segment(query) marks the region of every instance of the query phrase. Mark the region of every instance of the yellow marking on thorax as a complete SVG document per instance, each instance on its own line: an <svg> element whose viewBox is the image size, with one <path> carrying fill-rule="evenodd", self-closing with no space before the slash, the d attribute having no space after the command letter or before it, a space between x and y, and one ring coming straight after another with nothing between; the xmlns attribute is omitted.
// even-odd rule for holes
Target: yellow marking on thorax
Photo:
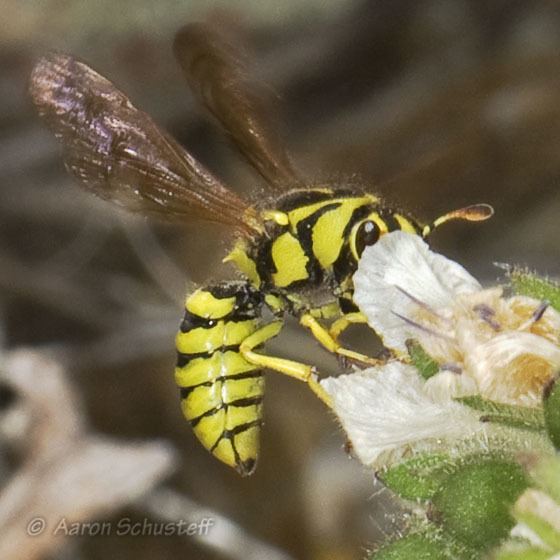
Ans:
<svg viewBox="0 0 560 560"><path fill-rule="evenodd" d="M289 220L288 216L285 212L274 210L267 210L262 212L262 216L263 220L268 221L273 221L279 225L284 226L289 225Z"/></svg>
<svg viewBox="0 0 560 560"><path fill-rule="evenodd" d="M361 197L363 198L338 199L340 206L327 212L321 216L313 227L312 234L313 252L320 264L324 268L328 268L335 262L339 255L345 240L343 235L346 227L354 211L363 205L371 203L371 197Z"/></svg>
<svg viewBox="0 0 560 560"><path fill-rule="evenodd" d="M299 280L305 280L308 276L306 265L309 259L305 254L298 240L289 232L284 232L272 244L271 253L277 272L272 274L273 283L278 287L285 287Z"/></svg>
<svg viewBox="0 0 560 560"><path fill-rule="evenodd" d="M378 198L372 195L368 195L361 197L342 197L330 199L316 203L299 207L289 212L288 213L289 222L293 232L299 222L300 222L325 206L335 203L356 203L358 207L364 204L374 204L378 202Z"/></svg>
<svg viewBox="0 0 560 560"><path fill-rule="evenodd" d="M307 298L303 297L296 293L289 293L285 295L291 303L293 308L296 312L304 308L308 308L307 302Z"/></svg>
<svg viewBox="0 0 560 560"><path fill-rule="evenodd" d="M300 207L293 210L288 213L289 223L294 232L298 223L308 217L321 208L326 205L336 202L335 198L330 200L322 201L317 203Z"/></svg>
<svg viewBox="0 0 560 560"><path fill-rule="evenodd" d="M334 301L324 305L320 307L310 309L309 312L313 317L327 320L340 317L341 313L340 307L338 301Z"/></svg>
<svg viewBox="0 0 560 560"><path fill-rule="evenodd" d="M245 244L243 241L238 241L232 250L223 260L223 262L233 262L239 269L251 282L256 288L259 288L261 284L261 280L257 270L255 262L247 255Z"/></svg>
<svg viewBox="0 0 560 560"><path fill-rule="evenodd" d="M394 218L395 218L399 225L401 230L405 232L414 234L418 234L417 230L411 222L405 217L399 214L394 214Z"/></svg>
<svg viewBox="0 0 560 560"><path fill-rule="evenodd" d="M203 289L199 289L187 297L185 304L186 310L195 315L208 319L219 319L231 313L234 309L236 297L221 298L217 298L208 291Z"/></svg>
<svg viewBox="0 0 560 560"><path fill-rule="evenodd" d="M284 310L284 303L282 299L275 295L271 294L266 294L265 298L265 302L269 307L273 313L278 313Z"/></svg>

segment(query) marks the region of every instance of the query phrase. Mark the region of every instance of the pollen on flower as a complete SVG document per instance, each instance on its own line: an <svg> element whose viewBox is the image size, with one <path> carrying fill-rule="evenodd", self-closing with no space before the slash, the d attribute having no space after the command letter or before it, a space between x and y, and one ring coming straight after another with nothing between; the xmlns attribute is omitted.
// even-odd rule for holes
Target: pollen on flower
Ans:
<svg viewBox="0 0 560 560"><path fill-rule="evenodd" d="M516 328L544 337L556 344L560 344L560 315L552 310L549 306L547 302L542 302L537 306L535 306L535 299L524 296L516 296L509 299L509 305L512 312L519 322Z"/></svg>
<svg viewBox="0 0 560 560"><path fill-rule="evenodd" d="M549 381L560 364L560 348L545 338L526 331L509 331L473 348L472 353L468 358L469 373L477 382L480 393L490 400L533 407L541 402L543 386Z"/></svg>
<svg viewBox="0 0 560 560"><path fill-rule="evenodd" d="M526 354L512 360L510 365L513 389L518 391L517 397L521 397L528 394L535 394L540 396L542 388L551 378L553 374L553 370L551 364L541 357L530 354Z"/></svg>

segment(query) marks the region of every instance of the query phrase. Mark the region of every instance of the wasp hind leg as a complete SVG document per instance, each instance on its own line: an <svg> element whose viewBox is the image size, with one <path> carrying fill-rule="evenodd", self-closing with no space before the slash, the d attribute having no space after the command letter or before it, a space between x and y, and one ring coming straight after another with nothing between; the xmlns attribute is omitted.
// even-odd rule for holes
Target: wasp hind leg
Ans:
<svg viewBox="0 0 560 560"><path fill-rule="evenodd" d="M225 282L197 290L188 296L185 303L185 315L176 339L178 358L175 377L181 393L181 408L199 441L218 459L234 468L243 476L251 474L255 469L259 448L259 439L262 422L262 403L264 384L262 368L244 358L240 352L240 345L261 327L262 295L247 282Z"/></svg>
<svg viewBox="0 0 560 560"><path fill-rule="evenodd" d="M253 350L277 335L283 327L283 321L273 321L260 329L244 340L240 347L240 352L247 361L261 367L279 372L307 383L311 390L330 408L332 408L332 399L319 383L316 369L312 366L299 362L291 360L258 353Z"/></svg>

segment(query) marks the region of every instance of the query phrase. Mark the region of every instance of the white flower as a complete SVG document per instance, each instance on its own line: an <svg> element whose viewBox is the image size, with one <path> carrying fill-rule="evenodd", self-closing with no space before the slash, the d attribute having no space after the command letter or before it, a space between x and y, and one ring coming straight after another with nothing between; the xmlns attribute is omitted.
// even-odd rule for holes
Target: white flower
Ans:
<svg viewBox="0 0 560 560"><path fill-rule="evenodd" d="M446 448L451 441L462 440L479 434L484 439L486 425L478 421L478 416L468 408L455 402L447 397L441 399L424 392L423 382L414 367L397 362L391 362L385 365L337 377L324 379L321 384L333 398L334 408L348 436L359 459L365 464L379 467L413 452Z"/></svg>
<svg viewBox="0 0 560 560"><path fill-rule="evenodd" d="M486 399L515 405L540 406L543 387L560 365L560 314L540 301L522 296L504 297L501 288L484 289L463 267L431 251L420 237L402 232L394 232L384 236L374 245L365 249L354 279L354 299L370 325L399 359L378 367L320 381L332 398L334 408L360 460L367 465L381 467L421 451L480 449L502 436L499 426L479 421L479 413L453 399L478 394ZM408 353L406 344L409 339L417 340L430 357L439 364L440 370L426 381L413 366L407 365Z"/></svg>
<svg viewBox="0 0 560 560"><path fill-rule="evenodd" d="M477 384L473 379L466 375L459 375L456 371L446 370L441 370L438 374L428 379L425 383L423 387L424 392L433 398L440 401L449 400L450 397L457 398L475 395L477 392Z"/></svg>
<svg viewBox="0 0 560 560"><path fill-rule="evenodd" d="M365 249L354 277L354 300L367 318L369 324L381 337L385 345L402 358L406 355L406 340L415 338L430 356L441 365L443 371L429 380L429 390L434 394L447 391L450 397L478 394L490 400L517 405L536 406L540 404L543 387L560 365L560 314L536 300L524 296L504 297L501 288L484 289L461 265L431 251L421 237L401 232L393 232L382 237L376 244ZM456 372L457 378L453 383L451 372Z"/></svg>
<svg viewBox="0 0 560 560"><path fill-rule="evenodd" d="M417 338L419 333L418 327L405 319L414 319L423 310L427 316L425 326L428 329L440 322L446 323L451 318L446 310L451 308L459 295L477 293L482 287L462 266L430 251L427 245L418 236L399 232L384 235L375 245L366 248L363 253L356 273L353 278L354 284L354 300L360 309L368 317L368 322L382 337L386 347L405 353L406 349L405 343L408 338Z"/></svg>

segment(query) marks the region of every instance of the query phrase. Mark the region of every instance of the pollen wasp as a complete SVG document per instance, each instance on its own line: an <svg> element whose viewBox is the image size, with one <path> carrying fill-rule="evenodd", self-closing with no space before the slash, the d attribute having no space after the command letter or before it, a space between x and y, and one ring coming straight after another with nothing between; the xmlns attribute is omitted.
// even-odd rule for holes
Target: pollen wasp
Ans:
<svg viewBox="0 0 560 560"><path fill-rule="evenodd" d="M228 226L235 234L232 249L223 261L235 264L241 279L210 284L186 296L184 317L176 338L178 357L175 378L180 389L182 410L201 443L217 458L244 475L254 472L259 448L265 368L283 373L307 383L314 393L329 406L329 396L323 391L313 366L259 352L260 346L280 333L286 313L295 316L326 349L346 359L371 364L377 361L340 345L339 334L352 323L366 322L353 302L352 277L363 249L388 231L401 230L426 237L439 225L453 219L476 221L488 218L493 210L483 203L451 212L426 225L382 203L378 197L357 187L308 184L298 175L270 120L267 100L269 89L249 78L246 58L221 31L201 24L190 24L178 32L173 49L195 97L213 114L251 165L261 175L270 194L262 203L252 205L235 194L154 122L110 82L82 62L65 54L51 53L38 60L31 77L30 93L40 115L64 146L66 166L90 192L130 209L188 220L196 218Z"/></svg>

